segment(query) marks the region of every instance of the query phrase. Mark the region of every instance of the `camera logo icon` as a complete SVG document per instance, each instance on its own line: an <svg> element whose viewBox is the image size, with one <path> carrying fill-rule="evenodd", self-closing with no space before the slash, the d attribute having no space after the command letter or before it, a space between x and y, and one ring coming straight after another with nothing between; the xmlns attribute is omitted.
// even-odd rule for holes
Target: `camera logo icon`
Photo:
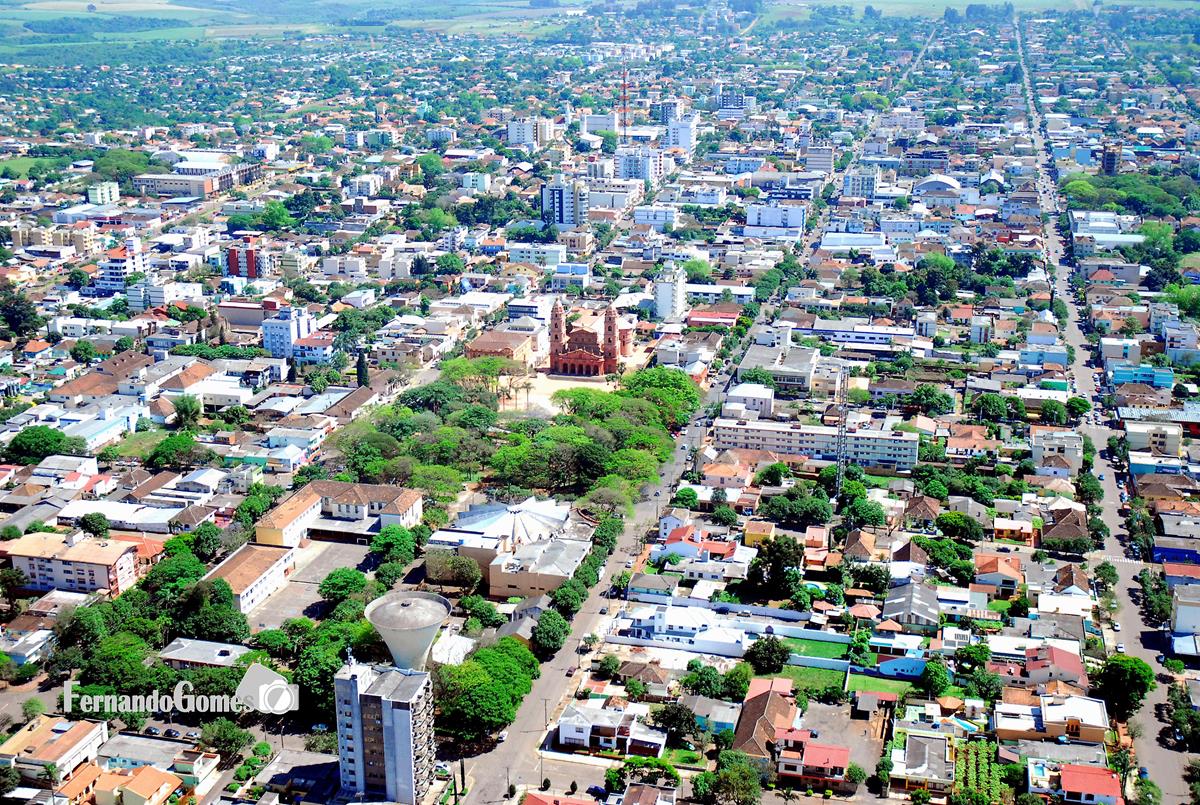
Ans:
<svg viewBox="0 0 1200 805"><path fill-rule="evenodd" d="M256 662L251 664L235 692L235 696L250 708L264 714L278 715L297 710L299 706L299 691L297 685L288 683L285 677L273 670Z"/></svg>

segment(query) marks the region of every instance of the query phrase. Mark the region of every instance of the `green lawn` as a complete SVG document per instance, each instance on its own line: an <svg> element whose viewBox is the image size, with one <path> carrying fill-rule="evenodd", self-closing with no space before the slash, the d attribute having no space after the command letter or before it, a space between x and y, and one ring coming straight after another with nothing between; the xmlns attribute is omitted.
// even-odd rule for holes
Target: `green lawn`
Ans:
<svg viewBox="0 0 1200 805"><path fill-rule="evenodd" d="M787 665L776 677L789 677L794 683L796 688L806 690L819 690L834 685L840 685L844 679L844 672L835 670Z"/></svg>
<svg viewBox="0 0 1200 805"><path fill-rule="evenodd" d="M128 435L117 445L117 451L120 456L131 458L135 457L139 458L143 457L169 435L167 430L155 430L139 432Z"/></svg>
<svg viewBox="0 0 1200 805"><path fill-rule="evenodd" d="M1007 613L1010 608L1012 603L1010 600L1002 599L999 599L989 602L988 607L989 610L1003 615Z"/></svg>
<svg viewBox="0 0 1200 805"><path fill-rule="evenodd" d="M789 637L784 637L783 641L791 651L802 656L836 659L844 658L847 652L847 645L835 642Z"/></svg>
<svg viewBox="0 0 1200 805"><path fill-rule="evenodd" d="M0 160L0 171L6 168L16 172L20 178L25 178L30 170L34 165L41 164L53 165L55 158L21 157L14 157Z"/></svg>
<svg viewBox="0 0 1200 805"><path fill-rule="evenodd" d="M895 693L903 696L913 685L906 681L869 676L858 674L851 674L849 678L849 690L857 691Z"/></svg>
<svg viewBox="0 0 1200 805"><path fill-rule="evenodd" d="M666 750L663 757L669 762L674 765L691 766L699 766L703 764L703 758L701 754L695 750L680 748Z"/></svg>

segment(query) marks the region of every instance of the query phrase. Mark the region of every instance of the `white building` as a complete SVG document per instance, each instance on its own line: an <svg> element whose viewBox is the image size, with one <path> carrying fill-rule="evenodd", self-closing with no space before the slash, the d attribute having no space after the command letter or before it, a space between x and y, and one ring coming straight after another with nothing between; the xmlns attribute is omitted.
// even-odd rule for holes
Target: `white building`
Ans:
<svg viewBox="0 0 1200 805"><path fill-rule="evenodd" d="M877 168L864 167L847 172L844 177L842 195L852 197L870 199L874 197L876 189L881 181L881 171Z"/></svg>
<svg viewBox="0 0 1200 805"><path fill-rule="evenodd" d="M802 455L821 460L832 461L837 459L838 428L785 422L741 420L720 418L715 421L715 445L717 449L731 449L735 448L765 450L790 455ZM917 463L919 440L918 434L899 431L853 428L846 431L846 448L849 462L865 466L876 466L905 471L910 470Z"/></svg>
<svg viewBox="0 0 1200 805"><path fill-rule="evenodd" d="M674 228L678 222L679 211L677 207L669 205L641 205L634 208L634 222L638 225L647 225L653 227L656 231L663 232L668 227Z"/></svg>
<svg viewBox="0 0 1200 805"><path fill-rule="evenodd" d="M636 179L650 182L651 186L656 186L668 172L669 166L673 167L673 163L659 150L647 146L619 148L614 156L615 176L619 179Z"/></svg>
<svg viewBox="0 0 1200 805"><path fill-rule="evenodd" d="M567 251L565 245L554 243L550 244L532 243L510 243L508 246L509 260L514 263L521 262L550 267L555 266L567 260Z"/></svg>
<svg viewBox="0 0 1200 805"><path fill-rule="evenodd" d="M697 139L698 119L693 115L674 119L667 123L667 134L666 143L668 147L678 148L684 151L690 161L696 149Z"/></svg>
<svg viewBox="0 0 1200 805"><path fill-rule="evenodd" d="M587 183L581 180L569 180L560 174L551 182L544 185L541 192L542 219L558 226L569 228L587 224L590 205L589 197L590 193Z"/></svg>
<svg viewBox="0 0 1200 805"><path fill-rule="evenodd" d="M316 329L316 321L306 308L287 307L281 309L274 318L264 320L262 324L264 348L275 358L292 358L295 354L295 343L301 339L311 336Z"/></svg>
<svg viewBox="0 0 1200 805"><path fill-rule="evenodd" d="M686 277L683 270L673 265L664 268L663 274L654 281L654 296L656 317L664 321L680 321L687 311L687 302L685 293Z"/></svg>
<svg viewBox="0 0 1200 805"><path fill-rule="evenodd" d="M433 782L435 757L433 692L430 674L421 671L360 664L352 661L340 669L334 677L334 688L341 784L344 792L404 805L418 805Z"/></svg>
<svg viewBox="0 0 1200 805"><path fill-rule="evenodd" d="M108 252L107 258L99 263L99 272L95 281L96 288L110 295L116 293L124 292L129 278L135 275L144 275L146 271L146 263L141 241L138 237L128 237L122 246Z"/></svg>
<svg viewBox="0 0 1200 805"><path fill-rule="evenodd" d="M38 590L59 589L72 592L110 591L114 597L132 586L136 581L137 547L135 543L116 540L97 540L89 537L80 530L70 534L36 532L8 542L5 547L15 568L23 572L29 580L28 587Z"/></svg>
<svg viewBox="0 0 1200 805"><path fill-rule="evenodd" d="M89 203L96 205L103 205L114 204L119 200L120 192L118 183L110 181L104 181L92 185L87 188L87 198Z"/></svg>
<svg viewBox="0 0 1200 805"><path fill-rule="evenodd" d="M465 190L486 193L490 191L492 184L492 177L489 173L475 172L468 172L463 174L461 181L461 187Z"/></svg>
<svg viewBox="0 0 1200 805"><path fill-rule="evenodd" d="M748 228L778 228L803 230L806 222L806 210L804 206L795 204L749 204L746 209L747 220L746 224Z"/></svg>

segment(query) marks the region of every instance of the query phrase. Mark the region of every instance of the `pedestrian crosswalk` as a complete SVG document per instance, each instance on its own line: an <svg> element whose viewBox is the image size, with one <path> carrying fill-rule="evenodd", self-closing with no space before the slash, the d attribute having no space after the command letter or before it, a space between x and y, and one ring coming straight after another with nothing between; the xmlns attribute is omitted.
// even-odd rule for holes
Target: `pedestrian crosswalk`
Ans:
<svg viewBox="0 0 1200 805"><path fill-rule="evenodd" d="M1138 559L1134 559L1123 556L1104 555L1103 560L1116 564L1143 565L1143 561Z"/></svg>

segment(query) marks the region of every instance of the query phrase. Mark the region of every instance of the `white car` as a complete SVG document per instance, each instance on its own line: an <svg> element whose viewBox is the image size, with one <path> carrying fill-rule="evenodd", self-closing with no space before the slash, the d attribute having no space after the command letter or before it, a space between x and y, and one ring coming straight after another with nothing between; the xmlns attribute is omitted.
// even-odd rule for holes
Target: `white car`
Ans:
<svg viewBox="0 0 1200 805"><path fill-rule="evenodd" d="M1120 632L1122 628L1120 623L1119 622L1115 622L1112 624L1112 628L1114 632Z"/></svg>
<svg viewBox="0 0 1200 805"><path fill-rule="evenodd" d="M1123 643L1118 643L1116 647L1116 651L1119 653L1125 653L1125 647Z"/></svg>

